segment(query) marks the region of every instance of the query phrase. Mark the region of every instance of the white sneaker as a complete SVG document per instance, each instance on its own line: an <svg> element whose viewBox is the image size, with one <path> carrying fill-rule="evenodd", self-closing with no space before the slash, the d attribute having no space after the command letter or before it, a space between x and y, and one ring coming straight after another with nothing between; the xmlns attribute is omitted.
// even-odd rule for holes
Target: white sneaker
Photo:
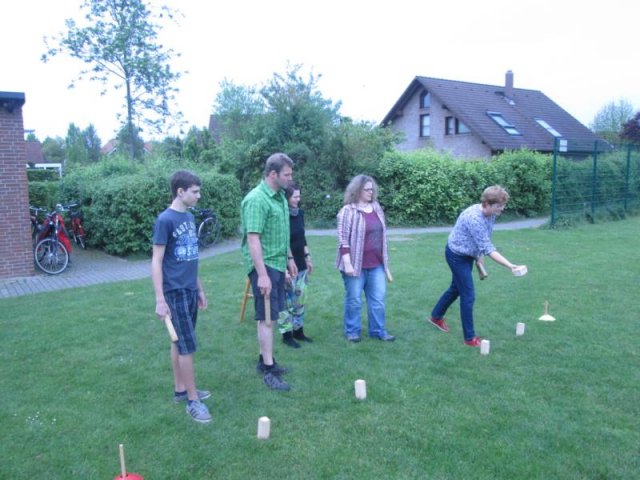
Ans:
<svg viewBox="0 0 640 480"><path fill-rule="evenodd" d="M187 402L186 408L186 412L196 421L200 423L207 423L211 421L212 417L206 405L199 401L193 401L191 402Z"/></svg>

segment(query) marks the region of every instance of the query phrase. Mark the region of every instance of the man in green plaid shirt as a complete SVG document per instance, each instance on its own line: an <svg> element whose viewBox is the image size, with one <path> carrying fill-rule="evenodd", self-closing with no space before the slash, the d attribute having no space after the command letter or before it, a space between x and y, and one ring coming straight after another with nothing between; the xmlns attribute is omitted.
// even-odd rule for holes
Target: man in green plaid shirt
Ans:
<svg viewBox="0 0 640 480"><path fill-rule="evenodd" d="M244 197L241 206L241 217L243 228L242 249L245 269L250 279L254 300L257 331L260 353L257 370L262 375L266 385L274 390L288 391L291 387L280 377L288 370L277 364L273 356L273 336L272 325L266 325L265 304L264 297L269 294L271 319L278 319L282 314L286 316L285 283L287 272L294 278L297 274L297 268L289 250L289 210L284 191L292 181L293 162L285 153L275 153L266 160L263 180Z"/></svg>

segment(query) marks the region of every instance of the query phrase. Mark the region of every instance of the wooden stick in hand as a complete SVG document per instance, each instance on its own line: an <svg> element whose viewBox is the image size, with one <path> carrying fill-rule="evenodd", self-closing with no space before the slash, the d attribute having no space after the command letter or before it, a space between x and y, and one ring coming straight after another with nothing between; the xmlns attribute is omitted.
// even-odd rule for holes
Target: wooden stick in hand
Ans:
<svg viewBox="0 0 640 480"><path fill-rule="evenodd" d="M270 295L265 293L264 297L265 319L265 325L268 327L272 326L271 325L271 312Z"/></svg>
<svg viewBox="0 0 640 480"><path fill-rule="evenodd" d="M176 342L178 339L178 337L175 330L171 320L171 317L168 313L164 318L164 322L168 332L170 338L172 342Z"/></svg>

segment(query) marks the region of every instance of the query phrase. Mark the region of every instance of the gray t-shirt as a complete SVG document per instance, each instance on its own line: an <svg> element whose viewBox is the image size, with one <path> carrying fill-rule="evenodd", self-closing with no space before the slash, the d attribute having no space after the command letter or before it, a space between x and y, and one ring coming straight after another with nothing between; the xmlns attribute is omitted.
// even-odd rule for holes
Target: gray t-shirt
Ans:
<svg viewBox="0 0 640 480"><path fill-rule="evenodd" d="M167 207L158 217L154 226L153 235L153 245L166 245L163 261L163 291L167 292L172 290L181 289L197 290L198 253L198 245L197 232L194 217L190 212L179 212Z"/></svg>
<svg viewBox="0 0 640 480"><path fill-rule="evenodd" d="M472 257L477 258L482 255L488 255L496 250L491 240L492 233L496 217L494 214L486 218L483 213L481 204L475 204L464 210L459 216L453 229L448 238L448 247L455 253Z"/></svg>

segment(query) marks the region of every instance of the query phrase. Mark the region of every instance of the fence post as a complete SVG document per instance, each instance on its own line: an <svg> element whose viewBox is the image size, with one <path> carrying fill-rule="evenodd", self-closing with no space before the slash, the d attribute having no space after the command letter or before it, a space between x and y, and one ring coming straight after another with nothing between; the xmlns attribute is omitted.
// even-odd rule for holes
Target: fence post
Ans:
<svg viewBox="0 0 640 480"><path fill-rule="evenodd" d="M630 182L630 178L631 156L631 144L627 144L627 161L626 165L625 184L624 205L624 209L626 213L628 206L629 190Z"/></svg>
<svg viewBox="0 0 640 480"><path fill-rule="evenodd" d="M595 208L596 204L597 182L597 166L598 146L598 142L596 139L594 143L593 160L592 183L591 213L591 222L594 223L595 221Z"/></svg>
<svg viewBox="0 0 640 480"><path fill-rule="evenodd" d="M556 208L557 168L557 157L559 141L557 137L554 140L553 162L552 167L552 181L551 204L551 215L550 224L551 228L555 228L556 218Z"/></svg>

